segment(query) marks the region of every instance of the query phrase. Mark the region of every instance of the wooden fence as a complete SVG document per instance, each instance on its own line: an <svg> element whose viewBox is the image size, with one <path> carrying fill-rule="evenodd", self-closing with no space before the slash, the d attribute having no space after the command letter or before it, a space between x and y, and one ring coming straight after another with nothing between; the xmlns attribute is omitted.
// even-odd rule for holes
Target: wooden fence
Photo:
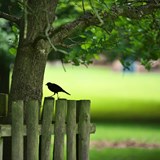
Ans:
<svg viewBox="0 0 160 160"><path fill-rule="evenodd" d="M55 101L54 98L45 98L42 112L41 119L39 117L39 108L38 101L34 100L29 101L25 105L26 110L24 116L24 105L23 101L17 101L12 103L12 124L0 124L0 160L3 160L3 137L11 137L12 146L11 152L12 160L21 160L25 159L30 160L52 160L50 159L59 160L89 160L89 148L90 134L95 132L95 125L90 123L90 100L81 100L77 101L73 100L60 99ZM26 153L27 157L24 156L24 137L26 136L27 142ZM8 99L6 98L0 98L0 101ZM7 111L3 109L3 114Z"/></svg>

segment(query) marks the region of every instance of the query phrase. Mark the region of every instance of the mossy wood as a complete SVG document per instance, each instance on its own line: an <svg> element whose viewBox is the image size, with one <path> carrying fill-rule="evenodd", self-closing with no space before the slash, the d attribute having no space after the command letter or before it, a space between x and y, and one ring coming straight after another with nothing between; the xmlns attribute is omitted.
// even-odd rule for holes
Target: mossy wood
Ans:
<svg viewBox="0 0 160 160"><path fill-rule="evenodd" d="M66 135L67 144L66 147L66 160L89 160L89 140L90 134L95 132L95 125L90 123L90 101L86 100L79 101L71 100L60 99L56 101L55 106L55 117L53 117L54 109L54 102L55 102L53 98L45 98L43 108L42 118L39 122L39 105L38 101L34 100L28 101L25 105L26 116L25 120L26 124L24 124L24 106L23 101L16 101L12 103L12 124L0 124L0 160L3 160L3 137L12 137L12 160L24 160L24 148L23 137L27 135L27 160L50 160L53 153L53 158L56 160L64 160L65 142L65 133ZM54 149L51 153L51 136L54 135ZM38 140L41 135L40 141ZM78 139L75 138L78 137Z"/></svg>
<svg viewBox="0 0 160 160"><path fill-rule="evenodd" d="M54 140L54 149L53 154L55 155L53 155L55 160L64 160L64 143L65 127L65 123L66 113L67 101L65 100L57 100L56 104L55 117L55 123Z"/></svg>
<svg viewBox="0 0 160 160"><path fill-rule="evenodd" d="M69 102L68 100L67 116L67 131L66 129L67 133L67 160L71 160L76 159L76 136L77 130L76 126L77 128L76 123L76 101L74 100L70 100Z"/></svg>
<svg viewBox="0 0 160 160"><path fill-rule="evenodd" d="M18 102L13 102L12 105L12 127L11 131L12 137L12 160L23 159L23 120L24 122L23 113L23 108L24 106L23 101L16 101Z"/></svg>
<svg viewBox="0 0 160 160"><path fill-rule="evenodd" d="M79 108L78 121L79 126L78 131L79 134L78 139L78 160L89 160L89 149L90 135L89 137L90 133L90 101L88 100L81 100L77 102L77 107Z"/></svg>
<svg viewBox="0 0 160 160"><path fill-rule="evenodd" d="M42 121L41 138L41 160L48 160L52 159L49 157L51 156L50 151L51 143L52 127L52 121L53 115L54 103L54 99L45 99L44 102L43 113L42 117Z"/></svg>
<svg viewBox="0 0 160 160"><path fill-rule="evenodd" d="M0 138L0 160L3 160L3 138Z"/></svg>
<svg viewBox="0 0 160 160"><path fill-rule="evenodd" d="M38 101L33 100L26 103L26 115L27 137L27 160L37 160L39 159L38 154L39 156L39 142L38 125L38 118L39 108Z"/></svg>

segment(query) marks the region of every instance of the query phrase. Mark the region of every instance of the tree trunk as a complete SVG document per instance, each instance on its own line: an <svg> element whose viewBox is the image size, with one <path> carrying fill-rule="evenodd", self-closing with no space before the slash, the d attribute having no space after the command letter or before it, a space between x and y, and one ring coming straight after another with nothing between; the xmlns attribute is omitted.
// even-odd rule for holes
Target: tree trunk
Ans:
<svg viewBox="0 0 160 160"><path fill-rule="evenodd" d="M40 1L34 0L24 0L24 15L21 20L20 25L20 38L16 57L14 67L12 78L11 89L9 99L9 114L8 119L12 118L11 117L11 105L12 101L20 100L24 100L26 103L28 100L35 99L41 103L42 93L43 80L46 63L48 54L50 50L50 45L47 39L40 39L41 36L46 36L46 30L50 27L54 20L55 14L55 9L57 5L58 0L38 0ZM5 150L8 150L8 154L5 154L4 157L5 160L11 160L10 151L10 144L8 141L6 144ZM26 151L26 144L25 149Z"/></svg>
<svg viewBox="0 0 160 160"><path fill-rule="evenodd" d="M19 47L16 59L14 66L14 70L13 72L11 90L10 95L11 101L18 100L22 100L27 101L30 99L36 99L40 101L38 102L41 102L42 94L42 89L44 72L48 53L43 52L44 48L42 48L43 44L41 42L41 48L39 49L36 48L40 46L40 45L34 47L30 45L25 46L22 44L23 45L19 45Z"/></svg>
<svg viewBox="0 0 160 160"><path fill-rule="evenodd" d="M54 20L55 14L55 9L57 4L57 0L52 1L44 0L39 1L35 0L29 1L31 0L29 0L26 9L28 9L26 13L24 11L24 16L21 21L20 30L20 39L13 71L12 82L11 87L10 98L10 102L17 100L22 100L27 101L30 99L36 99L40 102L41 102L42 94L43 78L48 54L50 49L50 45L47 39L48 38L42 39L38 38L41 36L45 37L46 29L51 25ZM27 19L25 19L25 16L27 16ZM10 107L8 111L11 111Z"/></svg>
<svg viewBox="0 0 160 160"><path fill-rule="evenodd" d="M4 93L8 94L9 92L9 75L10 69L9 71L9 66L5 66L1 65L0 68L1 68L0 71L0 93Z"/></svg>

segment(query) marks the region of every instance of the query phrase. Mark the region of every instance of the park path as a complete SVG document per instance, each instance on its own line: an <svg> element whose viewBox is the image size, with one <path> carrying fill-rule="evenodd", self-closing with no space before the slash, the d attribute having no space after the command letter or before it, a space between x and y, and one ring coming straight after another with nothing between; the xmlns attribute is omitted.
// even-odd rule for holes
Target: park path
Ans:
<svg viewBox="0 0 160 160"><path fill-rule="evenodd" d="M128 147L133 148L140 148L155 149L160 149L160 143L150 143L138 142L133 140L129 140L117 142L113 142L104 140L99 140L101 141L96 140L98 141L91 141L90 143L90 147L93 148L97 149L110 148L130 148Z"/></svg>

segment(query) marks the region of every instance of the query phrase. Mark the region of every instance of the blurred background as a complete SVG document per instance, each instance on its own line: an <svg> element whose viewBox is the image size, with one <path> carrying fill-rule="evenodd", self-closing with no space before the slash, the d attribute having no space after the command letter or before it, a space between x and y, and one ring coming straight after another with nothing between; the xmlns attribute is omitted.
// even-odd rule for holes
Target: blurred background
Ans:
<svg viewBox="0 0 160 160"><path fill-rule="evenodd" d="M107 64L95 64L98 62L92 63L94 64L87 67L83 66L79 66L65 65L65 70L64 70L60 61L53 61L47 63L47 65L45 73L43 93L45 97L53 94L50 92L45 84L48 82L52 82L60 85L71 94L71 96L61 93L58 95L62 98L73 99L90 99L92 103L91 111L92 119L97 121L108 120L130 120L137 121L135 120L147 121L145 120L154 121L158 121L160 118L160 112L158 112L160 105L160 97L159 99L160 92L160 88L159 84L160 78L159 73L159 69L150 72L146 71L143 67L138 64L135 64L135 71L124 71L122 66L117 60L113 63ZM141 70L138 70L138 66L142 68Z"/></svg>
<svg viewBox="0 0 160 160"><path fill-rule="evenodd" d="M111 63L107 62L106 58L102 56L98 60L94 61L92 65L87 66L75 66L67 64L62 65L61 61L57 60L48 62L46 67L44 81L43 91L44 97L52 95L45 84L50 81L59 85L72 95L70 96L63 93L59 93L59 98L64 98L77 100L82 99L87 99L91 100L91 121L96 124L96 133L91 135L91 147L90 154L91 160L100 160L98 159L115 160L130 160L134 159L139 160L158 160L160 157L160 124L159 126L160 118L160 84L159 86L160 78L160 68L159 61L154 61L155 65L151 71L147 71L144 67L137 62L134 63L134 67L131 71L127 70L124 71L123 67L119 61L117 60Z"/></svg>

